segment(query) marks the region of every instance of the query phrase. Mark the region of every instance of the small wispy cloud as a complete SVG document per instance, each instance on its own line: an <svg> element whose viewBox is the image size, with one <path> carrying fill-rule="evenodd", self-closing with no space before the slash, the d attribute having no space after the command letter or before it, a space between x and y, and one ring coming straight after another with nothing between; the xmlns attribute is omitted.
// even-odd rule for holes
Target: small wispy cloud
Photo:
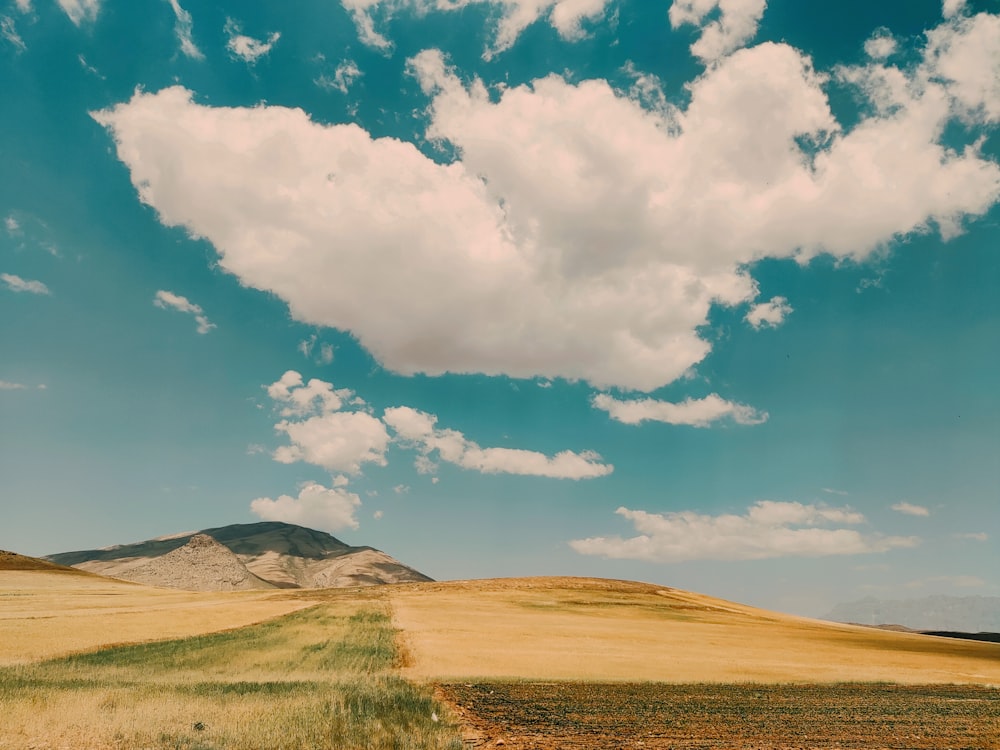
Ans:
<svg viewBox="0 0 1000 750"><path fill-rule="evenodd" d="M26 50L26 45L18 33L16 27L13 17L8 16L4 16L0 18L0 35L14 46L18 52Z"/></svg>
<svg viewBox="0 0 1000 750"><path fill-rule="evenodd" d="M233 56L242 60L252 66L262 57L268 54L280 38L280 32L274 32L265 40L259 40L242 33L241 24L230 17L225 24L224 31L228 37L227 48Z"/></svg>
<svg viewBox="0 0 1000 750"><path fill-rule="evenodd" d="M332 345L328 343L318 342L318 336L314 334L307 339L300 341L298 347L298 351L308 358L312 358L316 363L325 365L333 362L334 356L334 349Z"/></svg>
<svg viewBox="0 0 1000 750"><path fill-rule="evenodd" d="M22 383L0 380L0 390L25 390L29 389L46 390L48 385L42 384L32 387Z"/></svg>
<svg viewBox="0 0 1000 750"><path fill-rule="evenodd" d="M891 506L891 509L895 511L903 514L922 517L926 517L930 515L930 512L928 508L903 501L895 504Z"/></svg>
<svg viewBox="0 0 1000 750"><path fill-rule="evenodd" d="M315 83L322 88L337 90L345 94L347 94L352 83L364 74L353 60L344 60L338 66L332 75L322 75L315 79Z"/></svg>
<svg viewBox="0 0 1000 750"><path fill-rule="evenodd" d="M611 418L622 423L635 425L647 421L655 421L675 425L686 425L696 427L706 427L721 420L730 419L738 424L747 425L760 424L768 420L767 412L760 412L747 405L728 401L714 393L700 399L689 399L676 403L652 399L619 400L607 394L597 394L592 399L592 406L607 412Z"/></svg>
<svg viewBox="0 0 1000 750"><path fill-rule="evenodd" d="M26 280L17 275L4 273L0 275L0 279L11 291L45 295L51 294L50 290L43 282L35 280Z"/></svg>
<svg viewBox="0 0 1000 750"><path fill-rule="evenodd" d="M193 22L191 14L181 7L178 0L168 0L175 14L176 19L175 24L175 33L178 39L182 53L193 59L201 60L204 59L204 55L196 45L193 40Z"/></svg>
<svg viewBox="0 0 1000 750"><path fill-rule="evenodd" d="M821 489L824 493L836 495L841 496L846 496L850 494L846 491L833 488L827 488L825 487Z"/></svg>
<svg viewBox="0 0 1000 750"><path fill-rule="evenodd" d="M58 0L59 5L70 19L74 25L79 26L84 22L92 22L96 20L100 9L100 0Z"/></svg>
<svg viewBox="0 0 1000 750"><path fill-rule="evenodd" d="M985 542L989 540L989 535L985 532L971 532L969 533L960 533L954 534L954 538L963 539L980 542Z"/></svg>
<svg viewBox="0 0 1000 750"><path fill-rule="evenodd" d="M162 309L170 309L194 315L197 325L197 333L206 334L217 326L208 320L201 307L184 297L165 290L158 290L154 297L153 304Z"/></svg>
<svg viewBox="0 0 1000 750"><path fill-rule="evenodd" d="M763 327L778 327L793 310L785 297L778 296L767 302L757 304L751 307L744 319L755 329L759 329Z"/></svg>
<svg viewBox="0 0 1000 750"><path fill-rule="evenodd" d="M88 62L82 53L77 56L78 61L83 69L88 73L102 80L106 80L106 77L94 66Z"/></svg>

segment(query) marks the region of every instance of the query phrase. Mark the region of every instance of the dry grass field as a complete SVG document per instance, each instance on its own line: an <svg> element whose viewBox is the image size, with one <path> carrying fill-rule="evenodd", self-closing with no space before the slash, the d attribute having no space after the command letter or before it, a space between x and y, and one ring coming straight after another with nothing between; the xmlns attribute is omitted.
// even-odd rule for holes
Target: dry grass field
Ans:
<svg viewBox="0 0 1000 750"><path fill-rule="evenodd" d="M386 749L457 750L462 746L453 726L434 718L445 710L434 701L430 687L415 685L398 677L396 640L384 603L361 597L339 597L266 622L207 635L105 648L85 653L0 668L0 747L4 750L328 750L365 750ZM123 613L108 612L109 624Z"/></svg>
<svg viewBox="0 0 1000 750"><path fill-rule="evenodd" d="M1000 645L875 630L792 617L672 589L639 583L569 578L544 578L421 584L391 590L396 627L401 630L409 659L404 674L422 680L457 680L480 677L543 680L700 682L891 682L909 684L952 683L1000 686Z"/></svg>
<svg viewBox="0 0 1000 750"><path fill-rule="evenodd" d="M357 750L456 750L463 745L505 744L508 750L571 748L770 748L965 748L1000 750L1000 645L836 625L796 618L650 584L589 579L551 578L413 584L355 589L191 593L140 586L83 574L42 570L0 570L0 750L288 750L303 748Z"/></svg>
<svg viewBox="0 0 1000 750"><path fill-rule="evenodd" d="M0 570L0 665L26 662L114 644L189 636L251 624L308 606L308 602L275 595L266 591L239 592L232 594L210 594L151 588L82 573L44 570Z"/></svg>

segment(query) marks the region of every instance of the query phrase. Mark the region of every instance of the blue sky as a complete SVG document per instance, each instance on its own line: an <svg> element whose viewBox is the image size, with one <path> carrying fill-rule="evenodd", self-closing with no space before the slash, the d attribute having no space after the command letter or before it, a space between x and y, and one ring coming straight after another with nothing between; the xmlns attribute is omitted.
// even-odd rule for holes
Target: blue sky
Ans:
<svg viewBox="0 0 1000 750"><path fill-rule="evenodd" d="M822 7L785 0L370 0L204 3L193 0L4 0L0 6L0 220L0 547L40 555L231 523L276 519L328 530L347 542L376 546L438 579L563 573L648 580L802 614L820 615L840 600L939 593L998 595L1000 283L1000 9L995 2L848 2Z"/></svg>

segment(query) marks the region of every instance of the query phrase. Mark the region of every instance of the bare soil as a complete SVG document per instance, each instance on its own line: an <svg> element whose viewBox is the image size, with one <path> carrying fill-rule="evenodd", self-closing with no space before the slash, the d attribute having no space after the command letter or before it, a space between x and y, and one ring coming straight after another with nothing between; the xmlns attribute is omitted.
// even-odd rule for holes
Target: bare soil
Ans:
<svg viewBox="0 0 1000 750"><path fill-rule="evenodd" d="M981 686L858 684L797 685L534 682L443 683L437 687L438 698L448 705L461 725L466 746L503 747L507 750L595 750L605 748L767 750L994 750L1000 747L1000 689Z"/></svg>

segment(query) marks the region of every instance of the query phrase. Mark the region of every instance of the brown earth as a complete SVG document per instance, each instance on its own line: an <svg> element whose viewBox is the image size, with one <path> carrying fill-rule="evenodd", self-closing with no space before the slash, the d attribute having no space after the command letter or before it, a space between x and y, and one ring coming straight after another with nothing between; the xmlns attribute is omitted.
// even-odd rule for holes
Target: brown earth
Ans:
<svg viewBox="0 0 1000 750"><path fill-rule="evenodd" d="M479 682L443 684L436 691L460 723L466 747L503 747L507 750L595 750L603 748L763 750L940 750L951 748L990 750L1000 749L1000 689L977 686L850 684L741 685L628 683Z"/></svg>

